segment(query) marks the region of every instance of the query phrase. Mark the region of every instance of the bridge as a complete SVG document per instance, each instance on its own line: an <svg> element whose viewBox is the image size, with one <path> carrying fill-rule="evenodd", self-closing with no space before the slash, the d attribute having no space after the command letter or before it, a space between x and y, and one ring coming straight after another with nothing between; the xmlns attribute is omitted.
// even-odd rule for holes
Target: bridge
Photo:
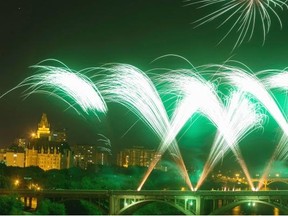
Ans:
<svg viewBox="0 0 288 216"><path fill-rule="evenodd" d="M251 179L252 182L262 182L264 187L264 190L267 190L267 186L271 184L276 182L281 183L279 182L286 184L288 184L288 178L284 178L276 177L274 178L258 179Z"/></svg>
<svg viewBox="0 0 288 216"><path fill-rule="evenodd" d="M253 178L250 180L254 183L262 183L261 191L262 190L269 190L268 187L270 184L277 183L283 183L288 185L288 178L286 177L281 177L277 176L279 177L270 177L262 179L258 178ZM215 183L216 182L227 183L239 183L244 184L248 186L250 186L247 180L242 178L236 177L232 177L222 176L220 177L214 178ZM254 185L256 188L258 184L254 184Z"/></svg>
<svg viewBox="0 0 288 216"><path fill-rule="evenodd" d="M39 203L42 198L47 198L57 202L63 202L66 200L74 200L85 199L105 210L104 214L111 215L131 214L138 208L152 202L156 202L165 203L174 207L182 212L183 214L192 215L224 214L229 210L244 203L260 203L277 208L284 214L288 214L288 190L260 191L196 191L152 190L133 191L127 190L119 190L115 191L105 190L101 191L95 190L44 190L40 191L26 190L0 190L0 195L16 194L24 199L27 205L32 198L36 198Z"/></svg>

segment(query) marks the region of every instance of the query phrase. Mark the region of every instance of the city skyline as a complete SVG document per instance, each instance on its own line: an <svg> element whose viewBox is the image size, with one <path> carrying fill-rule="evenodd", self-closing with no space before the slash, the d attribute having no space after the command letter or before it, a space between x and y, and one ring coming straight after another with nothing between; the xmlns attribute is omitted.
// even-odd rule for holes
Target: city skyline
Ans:
<svg viewBox="0 0 288 216"><path fill-rule="evenodd" d="M286 41L288 30L285 10L279 12L283 22L282 31L276 20L272 19L271 29L263 46L263 36L257 31L250 41L243 42L240 47L232 51L235 38L233 34L218 45L217 45L229 27L217 28L217 22L212 22L197 28L191 23L205 15L205 9L197 9L195 5L184 7L185 3L181 1L155 1L151 2L126 0L121 2L109 1L86 2L80 5L76 1L40 3L36 1L14 1L2 3L1 12L2 28L1 41L2 47L1 54L2 76L0 90L0 94L4 93L35 72L30 66L48 58L58 59L74 70L80 70L88 67L99 66L107 63L118 62L134 65L144 71L158 67L189 68L188 63L178 58L165 58L152 62L156 58L164 55L171 54L182 56L187 59L195 66L213 63L220 64L230 59L242 62L255 71L263 70L272 68L283 69L287 66L288 42ZM49 121L54 128L67 128L67 132L73 142L87 142L92 143L97 141L99 133L105 134L115 143L114 148L125 145L134 144L156 147L159 143L158 138L142 123L126 109L116 104L110 105L111 112L100 121L96 118L78 116L72 109L65 110L68 106L55 98L44 95L33 95L22 101L21 94L24 89L17 89L0 99L1 118L0 145L6 145L14 139L29 133L36 128L42 113L47 113ZM191 153L191 142L193 142L193 154L203 156L215 134L215 130L204 119L195 125L201 126L202 122L208 130L195 132L191 130L186 135L182 130L179 147ZM259 159L267 158L269 151L272 151L281 131L274 121L270 120L270 128L256 133L243 141L243 147L247 152L251 148L250 143L258 142L256 149L264 146L267 152L259 152L255 157ZM137 122L133 129L129 128Z"/></svg>

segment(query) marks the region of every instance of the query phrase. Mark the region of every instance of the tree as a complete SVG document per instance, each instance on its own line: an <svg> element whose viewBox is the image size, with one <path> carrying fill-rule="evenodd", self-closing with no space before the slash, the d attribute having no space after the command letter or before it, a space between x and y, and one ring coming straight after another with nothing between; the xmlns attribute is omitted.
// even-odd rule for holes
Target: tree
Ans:
<svg viewBox="0 0 288 216"><path fill-rule="evenodd" d="M87 201L83 200L80 201L81 205L85 211L84 214L91 215L102 215L103 213L93 204Z"/></svg>
<svg viewBox="0 0 288 216"><path fill-rule="evenodd" d="M66 213L65 207L64 204L56 203L57 202L52 202L48 199L43 199L39 204L38 208L37 206L36 214L41 215L65 215Z"/></svg>
<svg viewBox="0 0 288 216"><path fill-rule="evenodd" d="M65 201L66 213L69 215L73 214L74 215L103 215L103 212L94 204L88 201L84 200L80 199L82 200L69 200Z"/></svg>
<svg viewBox="0 0 288 216"><path fill-rule="evenodd" d="M15 197L17 196L12 196L4 195L2 196L0 196L0 214L3 215L18 215L23 214L23 205L19 198Z"/></svg>

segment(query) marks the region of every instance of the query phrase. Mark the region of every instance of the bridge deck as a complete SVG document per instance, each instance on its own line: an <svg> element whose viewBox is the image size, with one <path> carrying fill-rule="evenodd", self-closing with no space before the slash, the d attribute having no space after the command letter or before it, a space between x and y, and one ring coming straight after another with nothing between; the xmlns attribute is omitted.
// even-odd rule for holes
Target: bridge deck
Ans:
<svg viewBox="0 0 288 216"><path fill-rule="evenodd" d="M168 196L204 196L202 197L215 196L219 197L228 196L281 196L288 195L288 190L279 190L257 191L211 191L207 190L191 191L169 190L143 190L139 191L129 190L65 190L67 189L59 190L43 190L37 191L22 189L16 190L0 189L0 195L16 194L23 195L32 195L36 196L41 195L48 196L50 195L55 196L59 195L63 196L67 195L71 196L75 195L82 196L88 195L93 196L97 195L98 196L122 195L129 196L129 195L136 196L138 195L143 196L165 195Z"/></svg>

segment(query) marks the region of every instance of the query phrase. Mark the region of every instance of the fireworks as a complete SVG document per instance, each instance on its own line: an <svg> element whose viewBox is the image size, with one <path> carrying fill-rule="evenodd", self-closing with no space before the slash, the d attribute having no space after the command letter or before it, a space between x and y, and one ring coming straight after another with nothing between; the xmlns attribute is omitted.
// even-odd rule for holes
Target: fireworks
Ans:
<svg viewBox="0 0 288 216"><path fill-rule="evenodd" d="M215 138L201 176L196 187L199 188L202 183L210 172L224 155L228 149L231 149L240 165L252 190L254 187L252 183L251 178L246 165L239 148L238 143L254 130L262 126L263 120L265 116L261 111L261 107L256 103L251 102L247 95L240 91L236 91L231 93L230 97L228 99L228 103L225 108L225 115L224 120L226 128L223 136L219 131Z"/></svg>
<svg viewBox="0 0 288 216"><path fill-rule="evenodd" d="M218 111L208 109L209 106L204 106L209 102L215 101L214 109L218 104L217 97L210 88L212 88L199 76L195 76L197 75L189 70L187 71L174 71L157 79L162 81L160 82L167 82L172 86L165 89L170 89L168 93L175 93L182 98L176 109L173 114L171 121L171 126L165 136L162 143L158 149L157 154L162 155L168 148L172 146L174 151L179 156L178 149L176 149L173 141L178 133L187 121L194 113L200 109L203 112L207 113L208 116L215 117L212 115ZM156 157L152 162L147 172L147 176L154 168L156 164L160 158ZM202 91L204 93L199 97L198 91ZM210 115L209 111L214 113Z"/></svg>
<svg viewBox="0 0 288 216"><path fill-rule="evenodd" d="M2 97L12 91L21 87L28 87L24 92L26 97L36 93L42 93L52 95L64 101L78 113L83 112L88 115L93 114L97 116L98 112L107 113L106 102L121 104L133 113L147 125L158 137L160 143L153 159L138 188L139 191L167 149L176 162L185 181L191 190L197 190L201 185L209 173L224 156L228 150L232 151L241 167L251 188L254 189L250 175L244 159L238 145L241 140L258 128L263 127L266 116L262 110L267 110L275 120L283 131L283 135L271 158L261 179L265 178L274 159L287 160L287 149L288 126L285 114L279 106L275 97L270 90L278 89L287 91L288 87L287 83L288 75L287 71L268 70L253 74L249 70L239 67L223 65L208 65L198 68L205 68L201 72L194 68L190 70L181 69L177 70L169 70L153 79L136 67L125 64L111 64L93 68L88 68L78 72L73 71L64 65L60 67L43 65L43 62L31 67L38 70L36 74L25 79L15 87L1 96ZM201 175L195 188L193 188L184 163L176 138L178 134L189 120L195 118L196 114L204 116L213 124L217 131ZM111 154L111 141L104 134L99 134L98 142L102 143L100 150ZM170 100L174 102L171 116L169 116L160 96L168 96ZM224 95L224 91L220 91L220 85L224 85L228 91L228 95ZM268 73L270 74L259 79L258 75ZM260 182L258 189L262 186Z"/></svg>
<svg viewBox="0 0 288 216"><path fill-rule="evenodd" d="M92 113L97 116L97 112L107 113L107 109L106 104L103 99L97 88L89 78L84 75L80 73L74 72L67 67L62 67L48 66L39 64L31 67L38 70L38 73L27 78L20 83L15 87L2 95L2 97L12 91L18 88L23 87L28 87L24 92L26 97L37 93L46 94L57 97L65 102L79 114L82 114L77 108L78 105L86 114Z"/></svg>
<svg viewBox="0 0 288 216"><path fill-rule="evenodd" d="M250 94L261 103L277 122L282 129L284 133L280 141L267 166L266 167L261 179L262 180L267 177L269 171L274 160L278 158L284 158L283 153L285 154L287 151L287 129L287 122L282 110L277 104L273 95L268 89L276 88L287 89L287 85L284 83L287 78L287 74L276 71L276 73L261 80L254 75L250 74L246 71L242 69L234 67L226 67L225 65L224 70L228 69L225 73L226 77L232 85ZM261 188L262 184L261 180L256 190ZM264 73L271 72L272 70L265 71L259 72L259 74Z"/></svg>
<svg viewBox="0 0 288 216"><path fill-rule="evenodd" d="M126 107L138 116L146 125L150 127L153 132L160 138L161 143L159 149L155 155L159 155L156 159L149 168L142 181L138 189L140 190L154 167L160 159L163 153L162 149L167 144L162 142L166 137L170 127L170 122L163 104L153 83L147 75L137 68L130 65L122 64L117 64L104 68L103 70L105 74L103 80L97 83L102 94L107 101L121 104ZM192 186L179 149L177 143L171 139L172 144L169 146L169 150L178 156L174 157L188 186L192 189Z"/></svg>
<svg viewBox="0 0 288 216"><path fill-rule="evenodd" d="M268 89L278 89L282 91L286 91L287 93L288 87L288 83L287 85L288 77L288 72L286 71L274 71L269 73L273 75L271 75L264 78L263 82ZM288 149L287 144L288 134L284 131L279 143L275 150L275 159L278 159L283 160L287 159L287 155Z"/></svg>
<svg viewBox="0 0 288 216"><path fill-rule="evenodd" d="M186 1L188 5L192 4L196 4L200 5L199 8L219 8L199 19L194 22L197 26L197 27L213 21L219 18L223 17L223 19L219 25L218 28L223 26L231 22L228 32L224 36L219 43L221 43L230 34L234 31L239 34L237 39L233 48L234 49L242 44L244 40L248 39L249 41L258 27L262 29L263 35L263 44L265 41L267 35L271 27L272 22L272 18L276 18L276 19L282 28L282 22L280 17L278 14L278 10L288 9L287 0L220 0L192 0L190 1Z"/></svg>
<svg viewBox="0 0 288 216"><path fill-rule="evenodd" d="M174 111L171 120L171 130L166 138L165 142L169 143L173 139L175 138L178 133L187 121L197 112L201 113L206 116L217 126L221 127L221 120L223 117L223 108L221 102L213 85L205 80L204 78L189 70L185 71L182 70L177 72L175 71L166 75L165 77L163 76L161 80L166 82L171 86L165 89L169 89L169 93L174 93L180 98Z"/></svg>
<svg viewBox="0 0 288 216"><path fill-rule="evenodd" d="M191 71L175 71L160 79L163 81L169 82L171 85L169 89L181 98L173 114L171 121L171 128L170 132L166 138L165 142L169 143L169 139L175 137L187 121L197 112L198 112L209 118L218 129L218 134L211 149L211 151L201 176L197 184L196 189L199 188L206 176L228 149L232 150L236 157L246 176L251 187L253 187L249 173L240 151L237 145L239 141L248 135L249 130L257 128L261 125L263 117L258 104L250 102L247 98L248 96L244 93L240 91L233 93L229 99L227 106L224 106L214 85L196 73Z"/></svg>
<svg viewBox="0 0 288 216"><path fill-rule="evenodd" d="M100 138L96 141L100 142L105 145L111 148L111 143L110 139L106 137L106 136L102 134L97 134L102 138Z"/></svg>
<svg viewBox="0 0 288 216"><path fill-rule="evenodd" d="M224 66L222 67L223 73L223 77L228 80L229 83L233 86L244 92L248 93L251 95L261 103L273 117L277 122L284 132L284 133L288 135L288 126L285 118L279 107L275 101L272 93L265 86L260 79L248 72L243 69L236 67Z"/></svg>
<svg viewBox="0 0 288 216"><path fill-rule="evenodd" d="M283 161L287 159L288 147L287 148L288 141L288 137L286 133L284 132L278 144L275 149L273 154L264 170L264 171L259 182L257 189L261 189L263 185L264 179L266 179L271 169L272 165L275 160L283 160ZM268 70L261 73L268 73L269 75L264 78L263 81L264 85L269 89L278 89L282 91L286 91L287 93L288 87L287 82L288 78L288 74L287 71L272 70Z"/></svg>

